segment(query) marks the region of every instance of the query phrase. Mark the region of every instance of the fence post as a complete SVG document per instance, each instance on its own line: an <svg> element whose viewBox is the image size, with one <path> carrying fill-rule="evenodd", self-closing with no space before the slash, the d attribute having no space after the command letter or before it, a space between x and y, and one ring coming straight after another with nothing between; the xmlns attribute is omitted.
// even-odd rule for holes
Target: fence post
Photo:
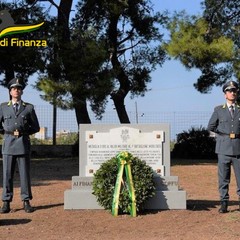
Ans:
<svg viewBox="0 0 240 240"><path fill-rule="evenodd" d="M53 104L53 130L52 134L53 140L53 145L56 145L56 131L57 117L57 108L55 104Z"/></svg>

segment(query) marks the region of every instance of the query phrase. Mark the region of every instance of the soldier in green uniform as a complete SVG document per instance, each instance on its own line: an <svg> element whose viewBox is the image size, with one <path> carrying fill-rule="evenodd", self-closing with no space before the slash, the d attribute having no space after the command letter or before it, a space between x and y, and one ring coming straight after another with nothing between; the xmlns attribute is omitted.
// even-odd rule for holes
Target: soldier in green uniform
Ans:
<svg viewBox="0 0 240 240"><path fill-rule="evenodd" d="M30 174L30 140L29 135L36 133L40 130L39 124L33 105L25 102L21 99L25 86L24 82L16 78L15 78L10 81L8 86L10 95L10 101L2 103L0 106L0 133L4 134L3 139L2 151L3 159L3 186L2 197L3 205L0 211L0 213L10 213L10 204L13 198L13 181L15 166L17 162L20 177L21 193L21 198L25 212L30 213L34 211L33 207L29 204L32 197Z"/></svg>
<svg viewBox="0 0 240 240"><path fill-rule="evenodd" d="M223 85L223 90L226 101L226 103L222 105L215 107L214 111L209 121L208 126L208 130L216 133L216 146L215 151L218 156L218 185L220 197L221 206L219 210L220 213L224 213L228 212L229 192L229 186L231 174L231 164L234 170L237 186L237 194L239 198L239 204L240 202L240 106L236 103L237 97L239 90L238 84L234 81L230 81Z"/></svg>

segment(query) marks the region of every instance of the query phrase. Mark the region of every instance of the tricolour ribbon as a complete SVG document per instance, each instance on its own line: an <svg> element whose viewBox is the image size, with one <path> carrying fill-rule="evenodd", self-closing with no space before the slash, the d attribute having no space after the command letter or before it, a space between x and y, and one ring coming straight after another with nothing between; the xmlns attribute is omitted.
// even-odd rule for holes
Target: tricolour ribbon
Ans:
<svg viewBox="0 0 240 240"><path fill-rule="evenodd" d="M136 217L136 204L135 191L134 189L132 176L131 169L131 154L127 152L122 152L117 155L118 165L118 172L115 186L113 199L112 206L112 213L113 217L118 215L119 198L121 187L121 183L123 179L123 174L125 168L125 170L127 187L129 194L130 199L131 201L130 212L131 216Z"/></svg>

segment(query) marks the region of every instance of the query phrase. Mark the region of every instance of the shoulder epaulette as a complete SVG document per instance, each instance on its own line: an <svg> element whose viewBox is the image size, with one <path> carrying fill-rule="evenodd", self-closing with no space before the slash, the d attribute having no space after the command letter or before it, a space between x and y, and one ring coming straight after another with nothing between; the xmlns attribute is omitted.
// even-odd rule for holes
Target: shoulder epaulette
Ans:
<svg viewBox="0 0 240 240"><path fill-rule="evenodd" d="M226 104L221 104L223 105L219 105L214 108L215 109L219 109L220 108L225 109L226 108Z"/></svg>
<svg viewBox="0 0 240 240"><path fill-rule="evenodd" d="M31 103L23 102L22 102L23 106L28 106L26 105L33 106Z"/></svg>
<svg viewBox="0 0 240 240"><path fill-rule="evenodd" d="M9 102L5 102L1 103L1 106L8 105L9 105Z"/></svg>

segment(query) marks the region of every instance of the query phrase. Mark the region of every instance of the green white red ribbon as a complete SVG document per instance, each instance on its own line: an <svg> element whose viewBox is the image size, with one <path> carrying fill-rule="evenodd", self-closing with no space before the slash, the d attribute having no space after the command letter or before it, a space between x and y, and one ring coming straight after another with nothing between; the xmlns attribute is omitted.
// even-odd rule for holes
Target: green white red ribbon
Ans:
<svg viewBox="0 0 240 240"><path fill-rule="evenodd" d="M118 165L118 172L115 186L113 199L112 206L112 215L117 217L118 213L119 199L121 187L121 183L123 180L123 174L125 168L126 180L127 188L129 193L130 201L131 199L130 213L132 217L136 217L136 202L135 193L132 176L131 169L131 159L132 155L130 153L126 152L122 152L117 155Z"/></svg>

